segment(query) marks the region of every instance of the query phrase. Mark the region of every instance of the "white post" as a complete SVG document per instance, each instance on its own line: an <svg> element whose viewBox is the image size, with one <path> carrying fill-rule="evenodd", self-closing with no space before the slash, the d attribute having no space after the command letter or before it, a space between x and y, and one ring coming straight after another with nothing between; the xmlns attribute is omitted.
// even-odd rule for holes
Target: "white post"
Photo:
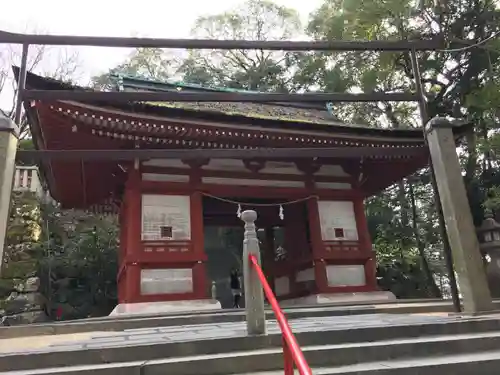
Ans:
<svg viewBox="0 0 500 375"><path fill-rule="evenodd" d="M18 189L20 188L19 184L20 176L20 169L16 167L14 177L14 182L13 189Z"/></svg>
<svg viewBox="0 0 500 375"><path fill-rule="evenodd" d="M217 298L217 291L216 282L214 281L212 281L211 288L211 296L213 300L216 300Z"/></svg>
<svg viewBox="0 0 500 375"><path fill-rule="evenodd" d="M11 195L14 181L15 163L15 159L18 141L18 128L16 124L0 112L0 271L2 267L4 246L7 225L10 213Z"/></svg>
<svg viewBox="0 0 500 375"><path fill-rule="evenodd" d="M244 281L245 303L247 327L247 331L249 335L261 335L266 334L266 325L264 305L264 296L262 286L258 277L250 262L249 257L250 253L257 258L259 264L261 263L260 258L260 253L255 224L257 217L257 213L251 209L243 212L241 217L245 224L245 229L243 247L243 271Z"/></svg>
<svg viewBox="0 0 500 375"><path fill-rule="evenodd" d="M22 188L26 190L30 191L30 186L28 180L28 169L24 169L23 172L23 184Z"/></svg>

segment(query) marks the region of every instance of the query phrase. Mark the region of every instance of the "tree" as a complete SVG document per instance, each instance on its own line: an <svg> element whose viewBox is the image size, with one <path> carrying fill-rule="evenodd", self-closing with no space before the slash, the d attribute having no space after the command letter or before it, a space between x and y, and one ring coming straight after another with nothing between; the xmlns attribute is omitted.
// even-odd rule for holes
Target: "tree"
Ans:
<svg viewBox="0 0 500 375"><path fill-rule="evenodd" d="M30 192L24 192L20 193L13 193L12 198L12 207L6 231L6 238L3 259L2 277L9 280L30 276L37 271L37 252L36 245L40 239L41 227L41 222L40 211L36 195Z"/></svg>
<svg viewBox="0 0 500 375"><path fill-rule="evenodd" d="M61 308L64 320L108 315L117 304L117 292L116 277L118 270L118 227L115 218L96 215L74 210L62 211L51 205L44 205L42 211L44 224L38 249L41 255L39 271L44 292L48 299L49 309L53 314L56 309Z"/></svg>
<svg viewBox="0 0 500 375"><path fill-rule="evenodd" d="M40 290L46 298L46 311L53 316L57 308L61 308L63 312L63 319L85 318L89 316L99 316L108 315L117 304L117 287L116 282L118 254L117 250L118 226L115 219L73 210L60 210L57 206L39 199L33 192L13 193L11 213L7 229L2 274L0 281L0 308L2 304L2 299L8 297L14 290L15 285L32 276L40 277Z"/></svg>
<svg viewBox="0 0 500 375"><path fill-rule="evenodd" d="M299 55L295 53L286 53L258 50L215 50L211 51L191 51L178 72L183 74L185 81L240 89L268 91L289 91L293 89L293 74L292 68ZM301 34L302 28L299 16L295 10L279 5L267 0L250 0L224 13L198 18L192 31L192 35L196 38L262 40L287 40L295 38Z"/></svg>
<svg viewBox="0 0 500 375"><path fill-rule="evenodd" d="M164 81L174 76L179 68L181 59L176 53L159 48L135 48L130 54L124 62L111 69L106 73L92 78L92 86L97 89L106 91L115 88L116 84L111 77L114 75L120 75L140 77L153 80Z"/></svg>
<svg viewBox="0 0 500 375"><path fill-rule="evenodd" d="M474 123L480 142L471 143L462 155L471 205L476 219L481 218L485 192L492 183L484 179L485 175L492 176L492 156L485 146L480 156L481 144L489 144L494 138L489 131L497 120L498 80L495 84L495 73L499 63L497 43L493 38L479 47L469 48L472 44L493 36L499 30L498 5L489 1L462 1L455 3L422 2L417 7L414 2L390 0L385 2L354 0L340 1L326 1L314 14L308 28L309 34L318 39L420 39L442 36L450 43L447 51L423 52L418 55L428 99L430 117L441 115L467 119ZM375 200L379 204L368 211L371 216L386 206L391 208L393 218L383 223L373 237L381 265L385 259L398 259L401 272L408 273L404 266L408 255L416 254L429 283L429 269L434 274L442 272L442 263L439 263L441 243L437 234L436 216L427 170L398 184L397 193L390 189ZM349 52L333 54L310 54L308 62L296 78L314 83L321 89L328 91L338 90L389 91L411 90L413 78L409 53ZM379 103L368 105L336 105L334 110L341 119L377 126L406 127L419 125L419 118L415 106L401 103ZM481 159L485 160L482 165L476 162Z"/></svg>
<svg viewBox="0 0 500 375"><path fill-rule="evenodd" d="M107 73L93 78L94 87L105 90L111 89L116 84L110 77L114 75L129 75L162 81L176 77L190 83L239 89L285 92L298 89L293 77L293 69L300 59L301 54L287 52L287 53L260 50L256 51L238 50L189 51L187 55L155 48L138 48L121 64L111 69ZM266 0L250 0L241 5L221 14L201 17L195 22L192 32L193 38L232 39L271 40L287 40L298 36L303 32L298 14L295 10L278 5Z"/></svg>

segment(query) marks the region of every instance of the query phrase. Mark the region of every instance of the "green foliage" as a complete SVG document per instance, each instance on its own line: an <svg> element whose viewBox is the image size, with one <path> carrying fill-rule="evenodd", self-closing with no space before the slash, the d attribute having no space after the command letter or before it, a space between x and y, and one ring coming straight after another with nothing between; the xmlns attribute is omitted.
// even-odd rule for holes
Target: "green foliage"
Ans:
<svg viewBox="0 0 500 375"><path fill-rule="evenodd" d="M484 0L439 3L417 2L392 0L384 1L360 0L325 0L323 4L313 15L307 31L313 38L326 40L341 39L367 40L374 39L423 39L443 36L453 50L448 52L424 52L417 54L428 99L430 116L449 116L470 121L475 125L476 140L460 151L465 173L465 181L475 221L479 224L483 216L484 206L499 207L500 177L496 171L499 140L497 129L500 99L499 88L499 41L493 39L479 47L460 52L455 50L468 45L455 41L469 39L473 43L488 37L500 29L498 4ZM399 288L404 279L421 278L414 286L394 292L399 295L420 295L419 290L437 291L434 280L446 279L442 257L442 248L432 192L426 173L411 178L411 193L408 180L370 200L367 206L368 219L377 256L382 281L388 279L394 282L382 282L387 289ZM326 92L338 88L341 81L347 90L380 91L412 90L413 78L410 58L407 53L357 52L311 54L308 61L313 67L323 69L323 74L305 67L306 77L299 77L307 82L307 74L314 74L314 84ZM341 120L366 123L373 126L400 127L420 126L418 112L415 106L404 103L387 103L365 104L334 105L334 111ZM386 271L395 272L399 277L388 276Z"/></svg>
<svg viewBox="0 0 500 375"><path fill-rule="evenodd" d="M23 139L19 141L19 143L18 148L21 150L31 150L35 149L34 144L31 138L29 139Z"/></svg>
<svg viewBox="0 0 500 375"><path fill-rule="evenodd" d="M41 221L40 211L37 197L32 193L27 192L23 193L13 193L9 221L7 226L3 259L3 263L2 278L7 279L20 278L35 275L37 267L37 252L36 245L39 241L41 229L40 225Z"/></svg>
<svg viewBox="0 0 500 375"><path fill-rule="evenodd" d="M106 73L92 78L92 85L94 88L106 91L114 88L116 83L111 80L110 76L116 74L121 74L129 76L136 76L161 81L171 77L175 73L179 66L179 61L178 57L171 53L159 48L137 48L131 52L126 61L111 69Z"/></svg>
<svg viewBox="0 0 500 375"><path fill-rule="evenodd" d="M25 279L31 276L40 276L42 293L47 297L48 310L53 312L58 306L63 308L63 319L82 318L92 315L107 315L116 304L117 245L118 227L112 218L102 217L75 211L62 211L58 207L40 201L35 194L29 192L13 193L11 213L7 230L2 275L0 282L0 298L6 298L12 291L16 280Z"/></svg>
<svg viewBox="0 0 500 375"><path fill-rule="evenodd" d="M218 50L204 51L189 51L188 56L180 56L158 49L138 48L122 63L105 74L93 78L94 87L105 89L112 88L109 74L120 74L137 76L159 80L181 76L185 82L232 88L267 91L268 90L284 92L292 90L295 83L289 69L299 60L300 54L263 51L222 51ZM196 21L192 31L193 37L198 38L262 40L274 39L285 40L300 36L302 28L298 14L295 10L281 6L266 0L250 0L222 14L201 17Z"/></svg>
<svg viewBox="0 0 500 375"><path fill-rule="evenodd" d="M37 246L40 238L41 228L41 212L39 208L37 197L33 193L27 192L21 193L13 193L11 200L11 208L9 220L7 225L2 267L2 277L0 280L0 302L11 294L17 281L36 275L39 263L39 254L37 250Z"/></svg>
<svg viewBox="0 0 500 375"><path fill-rule="evenodd" d="M45 218L47 225L42 236L46 239L39 244L39 251L44 254L43 258L40 262L40 275L52 311L58 307L62 308L64 319L80 318L105 315L109 314L117 302L116 276L118 269L117 263L119 230L117 224L112 218L93 215L73 211L61 212L56 209L47 207L45 211Z"/></svg>
<svg viewBox="0 0 500 375"><path fill-rule="evenodd" d="M290 91L292 79L288 74L290 66L294 63L297 54L276 52L259 50L255 51L237 51L193 51L181 67L179 71L187 82L197 82L210 83L218 86L266 91ZM250 0L222 14L200 17L196 22L192 32L194 37L201 38L226 39L268 40L287 40L300 35L302 28L298 14L295 10L278 5L270 1L262 0ZM204 72L201 80L195 73Z"/></svg>

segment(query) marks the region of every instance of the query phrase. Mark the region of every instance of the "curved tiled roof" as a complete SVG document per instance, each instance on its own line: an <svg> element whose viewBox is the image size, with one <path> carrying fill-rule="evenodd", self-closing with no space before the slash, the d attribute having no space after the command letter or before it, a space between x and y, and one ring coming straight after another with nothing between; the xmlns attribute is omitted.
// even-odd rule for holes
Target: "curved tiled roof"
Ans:
<svg viewBox="0 0 500 375"><path fill-rule="evenodd" d="M82 150L119 150L139 147L145 149L238 149L244 159L246 149L280 148L297 149L343 148L367 148L374 155L365 159L370 163L366 173L366 194L371 194L424 166L427 161L427 151L421 129L383 129L352 126L334 121L321 120L320 115L298 117L292 114L297 108L283 105L246 103L243 111L240 103L181 103L120 103L96 101L86 103L51 100L32 103L25 103L36 149L59 150L63 149ZM119 164L114 160L69 161L59 160L43 161L42 169L54 197L68 207L85 208L111 198L119 200L126 175ZM25 86L29 89L48 90L91 90L30 73ZM257 114L247 109L266 107L267 115ZM313 108L299 108L303 113L321 110ZM464 130L457 129L458 134Z"/></svg>
<svg viewBox="0 0 500 375"><path fill-rule="evenodd" d="M146 102L124 103L100 102L96 101L88 104L109 108L113 108L136 113L141 113L176 118L185 118L211 120L219 122L229 122L235 125L251 120L252 124L270 127L276 126L282 128L331 132L339 131L351 134L370 136L410 137L418 138L423 140L422 129L407 129L401 128L395 129L370 127L358 124L348 124L338 121L328 113L325 105L325 110L314 108L298 108L296 102L289 105L273 103L210 102L168 102L156 103ZM50 78L42 77L32 73L28 73L26 87L41 90L78 90L93 91L89 88L73 85ZM158 85L156 81L146 81L153 84ZM19 68L14 68L16 75ZM142 89L135 87L138 91Z"/></svg>

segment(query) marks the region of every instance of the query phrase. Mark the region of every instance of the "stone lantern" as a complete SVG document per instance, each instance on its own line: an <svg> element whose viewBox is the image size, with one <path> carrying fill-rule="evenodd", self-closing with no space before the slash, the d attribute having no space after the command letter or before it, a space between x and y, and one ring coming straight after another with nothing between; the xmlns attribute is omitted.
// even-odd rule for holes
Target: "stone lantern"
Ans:
<svg viewBox="0 0 500 375"><path fill-rule="evenodd" d="M500 224L495 219L490 210L485 214L485 218L480 227L477 228L477 234L480 245L480 249L483 257L488 258L489 256L489 260L486 264L486 270L488 282L492 296L495 298L500 297Z"/></svg>

